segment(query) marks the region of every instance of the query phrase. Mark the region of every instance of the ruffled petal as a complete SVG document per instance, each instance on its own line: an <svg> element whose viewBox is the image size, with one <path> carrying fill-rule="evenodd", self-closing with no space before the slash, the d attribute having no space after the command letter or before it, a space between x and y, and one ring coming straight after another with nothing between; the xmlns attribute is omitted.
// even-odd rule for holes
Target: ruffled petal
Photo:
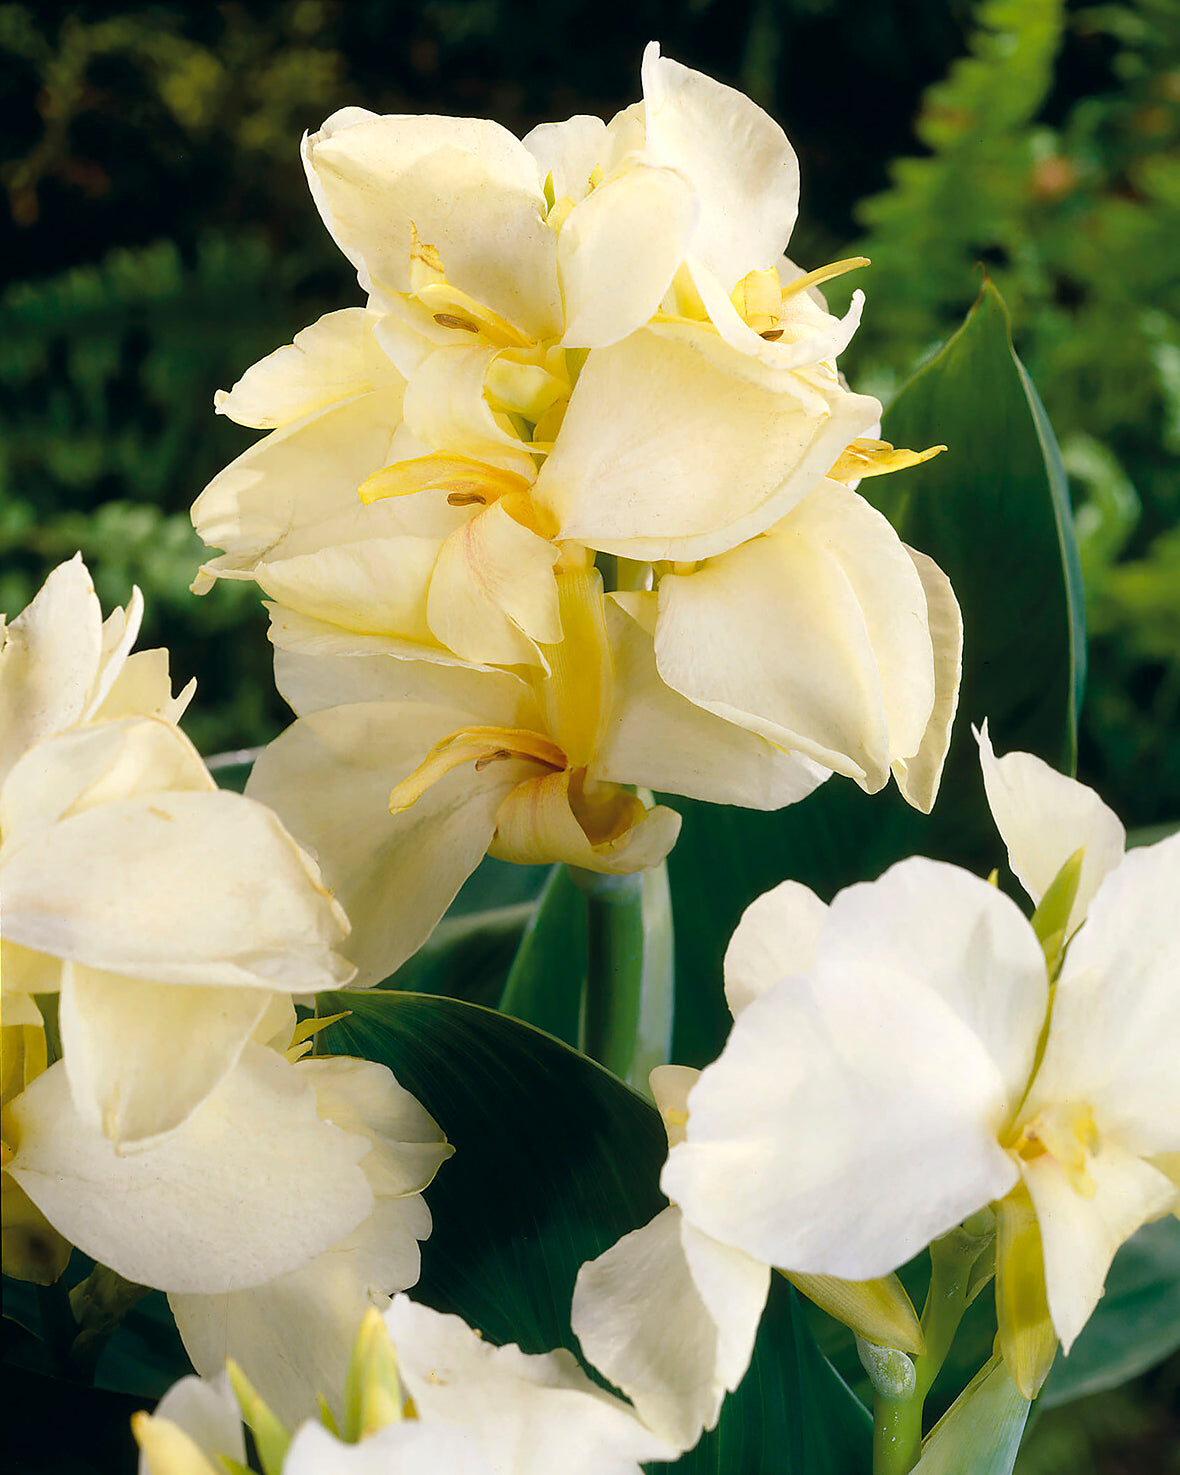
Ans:
<svg viewBox="0 0 1180 1475"><path fill-rule="evenodd" d="M1086 916L1087 907L1105 877L1118 866L1125 852L1125 827L1092 789L1056 771L1032 753L1014 752L997 759L985 723L978 737L985 788L992 815L1006 845L1011 869L1037 904L1064 865L1080 847L1086 848L1077 890L1065 933L1071 934Z"/></svg>
<svg viewBox="0 0 1180 1475"><path fill-rule="evenodd" d="M522 475L530 483L537 472L527 445L493 413L484 394L486 376L496 357L496 349L477 347L443 347L430 354L408 384L404 403L405 423L415 438L432 450L449 451Z"/></svg>
<svg viewBox="0 0 1180 1475"><path fill-rule="evenodd" d="M471 666L452 657L447 662L401 659L383 653L329 657L280 648L275 653L276 684L285 701L301 716L323 709L360 703L407 703L449 708L464 716L461 725L519 727L529 706L527 686L513 674Z"/></svg>
<svg viewBox="0 0 1180 1475"><path fill-rule="evenodd" d="M657 672L651 631L655 618L655 594L612 596L605 609L614 663L614 699L592 770L593 777L709 801L773 810L805 797L829 776L829 771L800 756L783 751L765 739L694 704L662 680Z"/></svg>
<svg viewBox="0 0 1180 1475"><path fill-rule="evenodd" d="M48 1069L10 1108L17 1122L19 1147L9 1170L50 1221L83 1251L133 1282L170 1291L211 1293L257 1285L305 1264L349 1233L372 1209L373 1197L358 1162L369 1144L326 1123L317 1114L314 1095L295 1068L274 1052L248 1044L239 1063L198 1111L177 1129L141 1151L124 1154L74 1112L63 1063Z"/></svg>
<svg viewBox="0 0 1180 1475"><path fill-rule="evenodd" d="M704 559L757 535L784 516L829 469L847 443L878 418L878 402L849 393L834 382L821 389L797 378L793 391L771 389L714 365L690 343L669 340L646 328L590 356L575 387L556 445L538 476L533 497L555 517L560 537L635 559Z"/></svg>
<svg viewBox="0 0 1180 1475"><path fill-rule="evenodd" d="M961 613L949 580L939 567L925 555L907 546L906 550L919 574L926 600L927 622L933 654L934 672L934 699L929 719L919 747L913 755L894 758L891 768L899 789L907 802L924 813L930 813L938 792L958 703L961 677L963 630Z"/></svg>
<svg viewBox="0 0 1180 1475"><path fill-rule="evenodd" d="M773 984L792 975L809 971L814 961L819 939L828 915L828 907L811 889L789 879L756 899L745 909L727 948L724 960L724 983L726 999L734 1019Z"/></svg>
<svg viewBox="0 0 1180 1475"><path fill-rule="evenodd" d="M536 161L538 177L543 184L551 174L553 199L569 198L576 203L584 199L590 188L590 177L596 167L600 167L608 145L607 125L598 116L576 115L567 120L539 125L526 134L522 141Z"/></svg>
<svg viewBox="0 0 1180 1475"><path fill-rule="evenodd" d="M569 214L558 235L557 260L566 320L563 341L569 347L597 348L617 342L648 321L656 310L681 262L697 216L696 202L688 183L675 170L636 164L597 187Z"/></svg>
<svg viewBox="0 0 1180 1475"><path fill-rule="evenodd" d="M773 266L784 253L798 213L799 173L797 157L781 128L746 95L660 55L655 41L645 49L642 69L647 155L653 162L677 169L689 181L701 205L701 217L693 239L693 249L722 283L731 287L750 270Z"/></svg>
<svg viewBox="0 0 1180 1475"><path fill-rule="evenodd" d="M687 1449L696 1443L702 1431L715 1426L726 1393L736 1389L748 1366L769 1287L770 1267L695 1231L672 1206L578 1270L570 1320L587 1359L633 1402L642 1420L670 1445Z"/></svg>
<svg viewBox="0 0 1180 1475"><path fill-rule="evenodd" d="M63 973L59 1016L64 1057L75 1108L88 1128L96 1129L121 1148L134 1145L177 1128L197 1109L237 1062L243 1048L267 1006L269 996L259 989L191 986L180 988L104 973L70 962Z"/></svg>

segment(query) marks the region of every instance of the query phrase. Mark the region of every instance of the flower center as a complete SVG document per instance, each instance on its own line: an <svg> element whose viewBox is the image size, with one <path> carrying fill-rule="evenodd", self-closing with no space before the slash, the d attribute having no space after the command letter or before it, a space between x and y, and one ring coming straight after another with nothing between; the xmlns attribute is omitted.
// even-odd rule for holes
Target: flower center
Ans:
<svg viewBox="0 0 1180 1475"><path fill-rule="evenodd" d="M1019 1134L1004 1145L1021 1161L1031 1163L1046 1155L1054 1158L1073 1190L1086 1198L1094 1196L1096 1185L1088 1170L1088 1159L1098 1148L1099 1136L1091 1108L1081 1102L1048 1105L1020 1127Z"/></svg>

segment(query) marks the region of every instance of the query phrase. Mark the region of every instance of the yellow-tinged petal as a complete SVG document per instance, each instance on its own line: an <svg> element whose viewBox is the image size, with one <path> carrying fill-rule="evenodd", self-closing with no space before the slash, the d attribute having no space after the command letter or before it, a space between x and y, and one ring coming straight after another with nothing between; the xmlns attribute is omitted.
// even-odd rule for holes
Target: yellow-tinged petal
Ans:
<svg viewBox="0 0 1180 1475"><path fill-rule="evenodd" d="M702 1072L698 1069L670 1064L656 1067L650 1072L649 1083L651 1092L664 1124L670 1148L685 1140L688 1117L688 1095Z"/></svg>
<svg viewBox="0 0 1180 1475"><path fill-rule="evenodd" d="M389 813L396 815L410 808L447 773L468 762L475 763L477 770L499 761L521 760L561 771L566 768L566 759L562 750L548 738L528 730L485 727L459 729L438 741L418 767L392 791L389 801Z"/></svg>
<svg viewBox="0 0 1180 1475"><path fill-rule="evenodd" d="M850 271L862 268L871 264L869 258L860 256L838 260L802 274L787 281L782 288L782 298L787 299L801 292L810 292L823 283L843 275Z"/></svg>
<svg viewBox="0 0 1180 1475"><path fill-rule="evenodd" d="M2 1273L15 1279L49 1286L59 1279L68 1264L73 1247L52 1225L6 1170L0 1178L0 1218L2 1222ZM6 1168L11 1151L11 1146L7 1141L3 1143Z"/></svg>
<svg viewBox="0 0 1180 1475"><path fill-rule="evenodd" d="M148 1475L225 1475L219 1464L208 1458L195 1441L177 1425L168 1419L150 1415L141 1410L131 1416L131 1428Z"/></svg>
<svg viewBox="0 0 1180 1475"><path fill-rule="evenodd" d="M546 646L543 652L549 667L549 676L541 682L539 696L546 727L563 750L570 767L585 767L595 760L610 713L613 699L613 666L607 634L601 575L592 568L563 568L555 574L556 596L559 624L554 643Z"/></svg>
<svg viewBox="0 0 1180 1475"><path fill-rule="evenodd" d="M934 663L934 699L926 729L915 754L894 758L891 769L899 790L909 804L924 813L930 813L937 796L958 704L962 669L963 626L961 613L949 579L932 559L906 545L906 550L918 573L926 599L926 615Z"/></svg>
<svg viewBox="0 0 1180 1475"><path fill-rule="evenodd" d="M358 1442L403 1417L403 1396L400 1384L396 1351L380 1313L373 1307L366 1312L354 1344L345 1381L342 1437L349 1442Z"/></svg>
<svg viewBox="0 0 1180 1475"><path fill-rule="evenodd" d="M485 395L486 377L497 355L494 349L478 347L443 347L434 351L411 378L405 393L403 408L407 429L423 446L475 459L531 480L536 468L529 447L521 440L507 415L494 412Z"/></svg>
<svg viewBox="0 0 1180 1475"><path fill-rule="evenodd" d="M868 1281L849 1281L827 1276L806 1275L784 1270L786 1277L800 1292L833 1317L851 1328L858 1336L881 1346L899 1350L914 1357L925 1352L925 1343L918 1317L910 1299L896 1274Z"/></svg>
<svg viewBox="0 0 1180 1475"><path fill-rule="evenodd" d="M291 1441L291 1435L252 1384L238 1364L231 1358L225 1366L242 1412L244 1420L251 1430L264 1475L281 1475L284 1457Z"/></svg>
<svg viewBox="0 0 1180 1475"><path fill-rule="evenodd" d="M1025 1399L1035 1398L1049 1372L1057 1351L1057 1337L1050 1315L1046 1294L1044 1258L1038 1219L1026 1186L1022 1182L995 1205L997 1220L996 1292L1000 1350L1011 1378Z"/></svg>
<svg viewBox="0 0 1180 1475"><path fill-rule="evenodd" d="M240 1410L222 1365L208 1380L192 1376L182 1378L169 1389L151 1416L144 1413L133 1416L133 1431L141 1447L149 1475L206 1475L202 1466L188 1463L194 1458L190 1449L174 1440L170 1430L183 1435L194 1444L199 1454L209 1460L215 1475L225 1475L224 1460L234 1472L245 1465L246 1453Z"/></svg>
<svg viewBox="0 0 1180 1475"><path fill-rule="evenodd" d="M867 477L887 474L924 463L947 450L946 445L937 445L920 452L904 449L896 449L888 442L866 439L856 439L845 449L827 474L830 479L844 483Z"/></svg>

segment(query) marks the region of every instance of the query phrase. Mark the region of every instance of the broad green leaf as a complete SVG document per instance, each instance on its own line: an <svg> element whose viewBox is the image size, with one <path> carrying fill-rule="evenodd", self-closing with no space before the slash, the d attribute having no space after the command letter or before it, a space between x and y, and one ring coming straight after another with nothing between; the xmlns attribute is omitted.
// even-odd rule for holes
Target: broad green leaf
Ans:
<svg viewBox="0 0 1180 1475"><path fill-rule="evenodd" d="M422 1276L412 1294L436 1309L460 1313L493 1342L517 1342L529 1353L564 1345L578 1352L568 1319L576 1269L665 1206L657 1184L667 1145L658 1115L642 1098L585 1057L515 1019L451 999L388 992L320 995L321 1011L353 1010L322 1037L333 1052L360 1054L388 1065L440 1123L457 1150L427 1192L435 1229L423 1247ZM701 1475L773 1469L787 1475L857 1475L869 1469L868 1415L818 1351L789 1287L777 1277L751 1370L724 1410L719 1426L675 1467Z"/></svg>
<svg viewBox="0 0 1180 1475"><path fill-rule="evenodd" d="M1071 772L1083 653L1081 583L1060 456L1038 398L1012 349L1006 308L989 283L958 334L901 389L885 417L883 435L895 445L919 448L945 442L948 452L914 469L862 482L861 491L888 515L905 541L933 558L949 575L962 608L965 631L964 673L956 728L938 800L930 817L907 808L893 787L870 797L837 776L796 806L771 814L713 806L669 796L662 800L683 813L683 831L668 861L675 907L678 972L674 1058L698 1066L715 1057L730 1025L720 990L722 956L743 909L758 895L789 876L810 886L826 899L846 885L874 877L900 858L919 853L955 862L985 874L1004 857L985 803L972 727L987 717L997 752L1026 749Z"/></svg>
<svg viewBox="0 0 1180 1475"><path fill-rule="evenodd" d="M1180 1222L1171 1216L1143 1227L1117 1254L1106 1279L1105 1293L1067 1357L1059 1356L1041 1394L1040 1402L1048 1408L1118 1386L1166 1358L1180 1345Z"/></svg>

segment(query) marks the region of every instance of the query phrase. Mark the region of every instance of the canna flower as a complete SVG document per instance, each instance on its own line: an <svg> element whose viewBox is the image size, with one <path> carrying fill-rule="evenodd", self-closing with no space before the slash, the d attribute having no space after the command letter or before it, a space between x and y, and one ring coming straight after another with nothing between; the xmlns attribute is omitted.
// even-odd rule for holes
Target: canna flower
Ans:
<svg viewBox="0 0 1180 1475"><path fill-rule="evenodd" d="M524 863L562 862L600 873L628 873L659 864L675 841L680 817L664 806L648 807L627 785L773 809L810 791L827 776L822 769L686 702L657 678L649 634L603 593L594 569L573 567L558 574L562 641L544 649L549 669L528 680L517 673L396 659L385 653L336 659L277 650L275 677L300 719L259 756L247 790L279 813L301 841L316 850L333 890L347 907L354 927L347 948L362 985L383 979L421 945L484 853Z"/></svg>
<svg viewBox="0 0 1180 1475"><path fill-rule="evenodd" d="M115 1144L128 1147L180 1127L225 1078L276 995L337 986L352 974L333 948L347 933L346 917L320 882L318 869L266 808L220 789L174 721L187 695L172 699L165 652L128 653L138 630L140 597L103 621L88 573L78 557L56 569L27 610L8 627L0 654L0 705L6 770L0 788L0 885L3 889L3 987L5 997L57 993L64 1066L74 1106L83 1122Z"/></svg>
<svg viewBox="0 0 1180 1475"><path fill-rule="evenodd" d="M681 1451L660 1441L626 1403L597 1387L565 1348L536 1356L486 1342L457 1316L440 1314L398 1295L382 1319L371 1311L356 1340L340 1416L329 1427L309 1421L291 1433L277 1420L242 1372L231 1368L234 1391L256 1435L267 1475L420 1475L444 1469L452 1475L547 1475L559 1463L573 1475L639 1475L640 1461L673 1459ZM146 1475L215 1475L222 1455L234 1458L243 1445L239 1415L226 1378L210 1384L188 1377L167 1393L153 1416L137 1415L133 1425Z"/></svg>
<svg viewBox="0 0 1180 1475"><path fill-rule="evenodd" d="M827 908L805 888L789 881L748 908L727 954L726 987L738 1017L724 1051L690 1092L685 1142L673 1148L660 1183L695 1227L746 1253L792 1270L856 1280L884 1275L969 1215L991 1204L997 1220L997 1300L1003 1357L1024 1398L1035 1396L1059 1339L1067 1352L1095 1307L1116 1248L1142 1224L1177 1208L1180 1107L1174 1063L1180 1025L1174 981L1179 960L1168 911L1180 879L1179 838L1122 855L1116 820L1089 790L1022 753L996 761L984 733L982 744L988 792L1017 871L1042 898L1036 930L1002 892L957 868L921 859L902 861L874 883L848 888Z"/></svg>

